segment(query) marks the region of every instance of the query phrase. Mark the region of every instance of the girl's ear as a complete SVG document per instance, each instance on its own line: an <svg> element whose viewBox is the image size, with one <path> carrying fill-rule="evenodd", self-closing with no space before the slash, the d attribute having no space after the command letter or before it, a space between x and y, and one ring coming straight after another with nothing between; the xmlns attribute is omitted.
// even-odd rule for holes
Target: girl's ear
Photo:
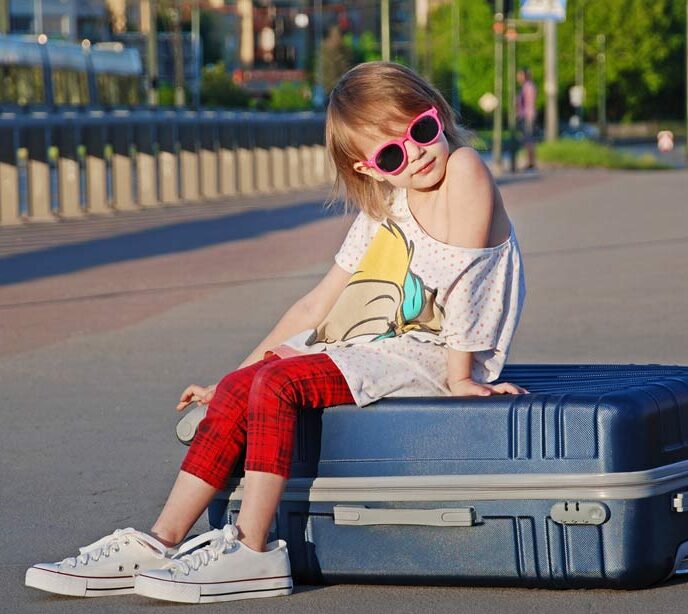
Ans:
<svg viewBox="0 0 688 614"><path fill-rule="evenodd" d="M385 180L383 176L374 169L370 168L361 162L358 161L353 164L353 169L357 172L366 175L379 182L381 182Z"/></svg>

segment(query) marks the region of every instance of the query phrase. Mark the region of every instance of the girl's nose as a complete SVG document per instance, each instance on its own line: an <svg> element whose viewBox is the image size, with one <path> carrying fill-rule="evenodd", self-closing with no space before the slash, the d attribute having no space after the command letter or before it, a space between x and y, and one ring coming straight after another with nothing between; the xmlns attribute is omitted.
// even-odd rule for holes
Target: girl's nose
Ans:
<svg viewBox="0 0 688 614"><path fill-rule="evenodd" d="M414 162L422 156L424 152L423 148L410 140L406 140L405 145L408 161L410 163Z"/></svg>

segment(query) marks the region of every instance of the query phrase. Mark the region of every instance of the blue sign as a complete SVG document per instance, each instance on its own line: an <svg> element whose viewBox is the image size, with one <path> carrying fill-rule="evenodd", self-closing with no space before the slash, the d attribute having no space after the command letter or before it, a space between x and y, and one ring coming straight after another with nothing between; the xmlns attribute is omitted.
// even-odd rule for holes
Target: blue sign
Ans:
<svg viewBox="0 0 688 614"><path fill-rule="evenodd" d="M541 21L555 21L560 22L565 21L566 15L566 0L520 0L520 18L524 20Z"/></svg>

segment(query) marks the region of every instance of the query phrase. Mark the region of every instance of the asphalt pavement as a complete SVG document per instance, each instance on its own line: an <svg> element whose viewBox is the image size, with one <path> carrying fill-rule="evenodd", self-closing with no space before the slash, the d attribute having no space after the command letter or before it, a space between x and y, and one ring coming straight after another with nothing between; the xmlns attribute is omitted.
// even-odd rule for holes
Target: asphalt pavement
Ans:
<svg viewBox="0 0 688 614"><path fill-rule="evenodd" d="M196 206L174 207L103 218L0 230L0 574L1 612L164 612L189 608L130 596L86 600L54 596L23 587L24 570L34 562L60 560L117 527L133 526L146 530L157 515L185 452L174 437L176 397L189 382L210 383L238 365L291 303L313 286L328 268L351 219L321 211L326 189L301 194L248 198ZM528 291L524 314L512 348L510 362L599 362L688 364L688 171L628 172L562 170L503 178L501 188L524 254ZM200 606L204 612L426 612L660 612L684 614L688 596L688 578L643 591L578 590L568 591L465 587L301 586L289 597ZM208 529L202 517L193 532Z"/></svg>

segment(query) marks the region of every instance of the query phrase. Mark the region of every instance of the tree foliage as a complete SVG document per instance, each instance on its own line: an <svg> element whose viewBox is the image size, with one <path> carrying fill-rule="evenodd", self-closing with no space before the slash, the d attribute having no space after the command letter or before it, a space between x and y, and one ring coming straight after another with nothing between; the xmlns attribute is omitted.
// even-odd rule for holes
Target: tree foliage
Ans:
<svg viewBox="0 0 688 614"><path fill-rule="evenodd" d="M575 32L579 5L584 4L585 62L584 76L586 89L585 112L587 117L595 117L598 91L598 34L606 37L607 59L607 114L611 122L682 116L685 100L685 0L567 0L567 20L558 26L559 86L561 111L564 119L573 112L568 102L568 88L575 83ZM459 84L463 114L478 117L477 100L483 93L494 89L494 37L492 32L493 6L486 0L453 0L460 14L458 66ZM456 44L451 35L451 5L447 3L436 8L430 15L429 35L432 63L429 75L450 98L452 72L457 70ZM538 104L543 107L544 43L540 40L517 43L517 65L528 65L539 88ZM419 32L419 54L423 60L424 32ZM519 30L535 28L521 25Z"/></svg>
<svg viewBox="0 0 688 614"><path fill-rule="evenodd" d="M347 45L338 27L334 26L329 31L327 36L323 42L319 58L321 75L322 75L322 84L328 93L332 90L340 78L354 63L354 54L350 46Z"/></svg>
<svg viewBox="0 0 688 614"><path fill-rule="evenodd" d="M203 105L222 107L244 107L248 106L249 96L245 90L234 83L231 77L227 72L223 62L217 62L216 64L207 66L203 68L201 78L201 100Z"/></svg>

